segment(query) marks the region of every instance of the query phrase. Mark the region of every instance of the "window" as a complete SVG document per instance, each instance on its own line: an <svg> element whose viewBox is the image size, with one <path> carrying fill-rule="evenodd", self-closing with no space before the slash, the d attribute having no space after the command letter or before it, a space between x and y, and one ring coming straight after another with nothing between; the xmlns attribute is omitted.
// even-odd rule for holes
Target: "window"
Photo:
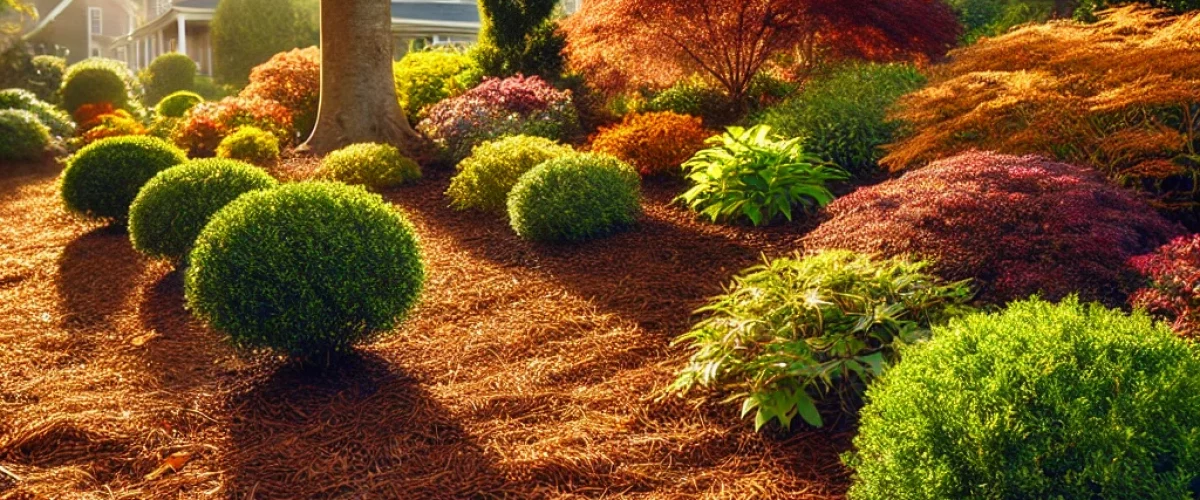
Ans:
<svg viewBox="0 0 1200 500"><path fill-rule="evenodd" d="M88 9L89 15L89 35L98 35L103 33L103 28L102 9L98 7L91 7Z"/></svg>

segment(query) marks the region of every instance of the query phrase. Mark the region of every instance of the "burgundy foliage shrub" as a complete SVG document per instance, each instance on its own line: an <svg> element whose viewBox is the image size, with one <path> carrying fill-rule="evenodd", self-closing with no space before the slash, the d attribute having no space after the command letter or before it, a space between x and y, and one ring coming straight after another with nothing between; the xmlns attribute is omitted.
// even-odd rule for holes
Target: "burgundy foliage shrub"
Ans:
<svg viewBox="0 0 1200 500"><path fill-rule="evenodd" d="M1077 292L1083 300L1097 300L1110 305L1120 304L1137 285L1137 274L1128 261L1132 257L1148 253L1182 232L1129 192L1110 185L1092 169L1054 162L1038 156L1014 156L980 152L970 152L929 164L925 168L838 199L827 207L829 219L804 239L808 250L841 248L890 256L909 254L937 260L934 270L949 280L975 278L980 300L999 304L1040 292L1045 299L1056 300Z"/></svg>
<svg viewBox="0 0 1200 500"><path fill-rule="evenodd" d="M1137 271L1148 280L1148 285L1134 293L1130 298L1130 303L1133 307L1143 309L1170 322L1175 331L1186 337L1195 338L1200 335L1200 234L1176 239L1153 254L1132 258L1132 264Z"/></svg>

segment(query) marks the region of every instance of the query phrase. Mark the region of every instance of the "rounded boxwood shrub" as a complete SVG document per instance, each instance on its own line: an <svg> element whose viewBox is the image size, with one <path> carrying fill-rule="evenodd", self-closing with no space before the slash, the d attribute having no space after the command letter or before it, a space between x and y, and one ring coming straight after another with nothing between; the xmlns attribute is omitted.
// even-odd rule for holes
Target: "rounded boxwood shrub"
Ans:
<svg viewBox="0 0 1200 500"><path fill-rule="evenodd" d="M140 76L145 92L145 101L147 105L157 103L164 97L175 92L194 90L197 71L196 63L187 55L176 52L170 52L156 57Z"/></svg>
<svg viewBox="0 0 1200 500"><path fill-rule="evenodd" d="M543 163L522 175L508 196L507 204L511 227L523 238L548 242L575 242L606 236L631 226L640 213L640 178L632 167L611 156L591 153L565 155Z"/></svg>
<svg viewBox="0 0 1200 500"><path fill-rule="evenodd" d="M416 162L404 156L398 149L391 145L371 143L360 143L351 145L328 154L321 163L316 173L318 178L340 181L349 184L356 184L375 189L393 187L421 177L420 167Z"/></svg>
<svg viewBox="0 0 1200 500"><path fill-rule="evenodd" d="M411 123L418 123L424 116L423 112L426 108L443 100L460 94L480 83L481 73L476 63L469 55L453 49L431 49L410 52L394 64L394 79L400 106L405 112Z"/></svg>
<svg viewBox="0 0 1200 500"><path fill-rule="evenodd" d="M217 157L239 160L263 167L274 165L279 161L280 153L279 140L272 134L254 126L243 126L222 140L217 147L216 153Z"/></svg>
<svg viewBox="0 0 1200 500"><path fill-rule="evenodd" d="M155 108L156 115L160 117L181 118L191 109L204 101L203 97L196 93L189 91L180 91L168 95L158 102Z"/></svg>
<svg viewBox="0 0 1200 500"><path fill-rule="evenodd" d="M484 143L474 148L472 155L460 162L457 168L458 172L452 179L446 194L451 200L451 206L457 210L476 209L488 211L503 212L506 208L508 194L516 184L521 175L547 160L573 153L573 148L542 137L518 135Z"/></svg>
<svg viewBox="0 0 1200 500"><path fill-rule="evenodd" d="M65 138L72 136L75 132L75 125L70 116L46 102L41 100L31 92L21 89L0 90L0 109L11 109L28 111L34 114L41 123L47 127L52 135Z"/></svg>
<svg viewBox="0 0 1200 500"><path fill-rule="evenodd" d="M424 283L424 269L414 229L401 212L365 190L338 183L310 182L285 185L272 190L247 193L219 211L202 231L191 254L184 285L188 306L201 318L228 335L237 346L273 348L296 356L309 357L346 350L392 329L417 301Z"/></svg>
<svg viewBox="0 0 1200 500"><path fill-rule="evenodd" d="M931 342L904 351L902 360L869 387L854 451L845 458L855 474L850 499L1039 498L1125 498L1170 499L1195 498L1200 474L1200 373L1200 358L1193 347L1140 312L1132 316L1094 304L1086 307L1072 297L1057 305L1034 299L1014 303L1002 313L974 315L934 329Z"/></svg>
<svg viewBox="0 0 1200 500"><path fill-rule="evenodd" d="M147 136L122 136L99 140L82 149L68 159L61 180L61 196L67 208L73 212L96 218L126 221L131 204L142 187L159 172L187 161L184 153L164 140Z"/></svg>
<svg viewBox="0 0 1200 500"><path fill-rule="evenodd" d="M63 106L68 112L73 112L86 104L110 103L117 108L132 110L132 101L141 92L140 87L132 74L124 64L116 60L100 58L89 58L68 67L63 79L63 86L60 91Z"/></svg>
<svg viewBox="0 0 1200 500"><path fill-rule="evenodd" d="M129 216L129 232L134 248L145 255L177 261L182 261L191 249L197 237L212 215L244 193L275 187L277 183L272 177L260 169L240 161L225 159L202 159L187 162L158 173L142 188L130 207Z"/></svg>
<svg viewBox="0 0 1200 500"><path fill-rule="evenodd" d="M51 140L50 133L46 126L41 123L33 113L24 110L0 109L0 160L18 161L23 160L36 160L44 153Z"/></svg>
<svg viewBox="0 0 1200 500"><path fill-rule="evenodd" d="M611 154L635 167L641 175L648 176L681 171L680 166L705 147L706 141L715 134L704 127L701 118L667 111L626 115L621 123L600 130L592 140L591 149L597 152Z"/></svg>
<svg viewBox="0 0 1200 500"><path fill-rule="evenodd" d="M34 72L29 78L26 88L31 91L42 101L56 103L58 98L58 92L61 87L63 78L67 65L65 58L51 55L37 55L30 60Z"/></svg>

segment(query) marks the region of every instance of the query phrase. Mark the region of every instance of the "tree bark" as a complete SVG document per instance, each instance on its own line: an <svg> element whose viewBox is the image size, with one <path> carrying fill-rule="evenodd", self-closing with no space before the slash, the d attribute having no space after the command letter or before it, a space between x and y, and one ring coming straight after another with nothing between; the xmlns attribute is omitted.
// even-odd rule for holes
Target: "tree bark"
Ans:
<svg viewBox="0 0 1200 500"><path fill-rule="evenodd" d="M390 0L321 0L320 5L322 66L321 77L321 92L317 122L312 134L299 150L324 154L353 143L370 142L391 144L412 155L420 150L422 140L408 122L398 103L393 78Z"/></svg>

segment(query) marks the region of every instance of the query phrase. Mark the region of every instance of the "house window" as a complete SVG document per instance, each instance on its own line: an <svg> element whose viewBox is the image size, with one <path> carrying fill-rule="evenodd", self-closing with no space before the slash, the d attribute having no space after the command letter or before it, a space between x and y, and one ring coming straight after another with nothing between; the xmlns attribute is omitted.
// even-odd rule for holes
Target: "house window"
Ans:
<svg viewBox="0 0 1200 500"><path fill-rule="evenodd" d="M98 7L91 7L88 9L89 15L89 35L100 35L103 31L102 9Z"/></svg>

